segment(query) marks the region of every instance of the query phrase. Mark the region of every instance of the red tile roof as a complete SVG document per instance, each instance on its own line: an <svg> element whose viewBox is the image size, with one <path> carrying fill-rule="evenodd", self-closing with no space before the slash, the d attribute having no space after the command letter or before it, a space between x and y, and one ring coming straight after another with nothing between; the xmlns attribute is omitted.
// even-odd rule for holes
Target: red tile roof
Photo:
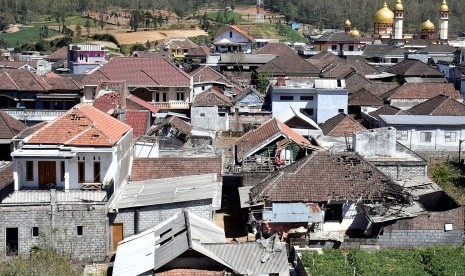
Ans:
<svg viewBox="0 0 465 276"><path fill-rule="evenodd" d="M49 55L47 59L50 61L58 61L62 59L67 59L68 55L68 46L64 46L61 48Z"/></svg>
<svg viewBox="0 0 465 276"><path fill-rule="evenodd" d="M382 107L377 110L370 112L369 115L370 115L379 121L380 119L379 115L408 115L409 113L403 110L393 106L392 106L387 105Z"/></svg>
<svg viewBox="0 0 465 276"><path fill-rule="evenodd" d="M404 83L404 84L394 89L389 91L381 96L384 100L393 99L430 99L438 95L442 94L450 97L457 100L461 98L459 91L455 90L453 83Z"/></svg>
<svg viewBox="0 0 465 276"><path fill-rule="evenodd" d="M199 46L201 47L190 49L189 52L184 56L191 57L205 57L210 54L211 50L208 46Z"/></svg>
<svg viewBox="0 0 465 276"><path fill-rule="evenodd" d="M115 145L131 128L127 125L97 109L87 104L78 104L67 112L45 126L25 139L26 144L50 144L80 146L102 146L107 147Z"/></svg>
<svg viewBox="0 0 465 276"><path fill-rule="evenodd" d="M0 83L3 85L0 85L0 90L10 90L34 92L48 92L54 88L44 81L41 77L34 73L30 71L26 70L14 69L9 70L4 70L0 71Z"/></svg>
<svg viewBox="0 0 465 276"><path fill-rule="evenodd" d="M319 151L285 168L279 173L265 179L259 184L253 187L250 194L253 202L265 201L270 202L326 202L330 200L376 200L383 198L387 195L390 178L380 171L373 165L366 161L356 153L331 153Z"/></svg>
<svg viewBox="0 0 465 276"><path fill-rule="evenodd" d="M93 103L93 106L101 111L106 113L110 115L113 115L115 111L119 109L124 107L123 104L120 93L118 92L108 92L96 98Z"/></svg>
<svg viewBox="0 0 465 276"><path fill-rule="evenodd" d="M340 113L339 114L329 119L324 123L320 125L320 127L325 135L330 136L342 137L346 135L350 135L354 132L359 131L367 129L358 122L347 115L348 114Z"/></svg>
<svg viewBox="0 0 465 276"><path fill-rule="evenodd" d="M1 190L10 184L14 182L13 173L13 164L11 161L10 163L0 168L0 190Z"/></svg>
<svg viewBox="0 0 465 276"><path fill-rule="evenodd" d="M194 83L205 82L226 82L227 84L231 84L229 80L223 75L212 68L208 66L203 66L191 72L190 75L192 76Z"/></svg>
<svg viewBox="0 0 465 276"><path fill-rule="evenodd" d="M154 179L177 177L184 176L216 173L219 180L222 178L222 157L194 157L190 158L186 157L172 158L164 157L162 158L136 158L133 163L131 177L131 181L140 181Z"/></svg>
<svg viewBox="0 0 465 276"><path fill-rule="evenodd" d="M308 62L316 66L321 70L322 70L329 65L336 61L340 60L342 59L335 55L331 52L325 51L323 51L307 59Z"/></svg>
<svg viewBox="0 0 465 276"><path fill-rule="evenodd" d="M150 58L136 57L119 57L111 60L98 70L90 75L98 74L97 79L101 79L104 76L113 81L118 81L125 80L128 86L135 86L139 85L150 86L190 87L190 76L171 62L160 56L155 56ZM94 80L86 77L85 82L89 84Z"/></svg>
<svg viewBox="0 0 465 276"><path fill-rule="evenodd" d="M418 60L414 60L406 59L387 69L386 72L399 75L406 77L443 77L442 73L432 68L426 64Z"/></svg>
<svg viewBox="0 0 465 276"><path fill-rule="evenodd" d="M21 122L17 120L3 111L0 111L0 139L11 139L23 130L27 127Z"/></svg>
<svg viewBox="0 0 465 276"><path fill-rule="evenodd" d="M133 135L134 139L145 135L148 129L148 126L150 122L150 112L147 110L126 110L125 117L125 123L127 124L133 128Z"/></svg>
<svg viewBox="0 0 465 276"><path fill-rule="evenodd" d="M79 82L69 77L64 77L58 76L56 77L43 77L43 80L48 84L55 90L64 91L80 91L82 90L81 86L83 86Z"/></svg>
<svg viewBox="0 0 465 276"><path fill-rule="evenodd" d="M244 36L252 42L253 42L256 40L246 32L238 27L239 26L231 25L228 27L236 31Z"/></svg>
<svg viewBox="0 0 465 276"><path fill-rule="evenodd" d="M448 116L465 116L465 104L459 102L447 96L441 94L415 106L407 110L407 112L413 115L425 115Z"/></svg>
<svg viewBox="0 0 465 276"><path fill-rule="evenodd" d="M225 106L232 106L233 104L231 99L215 88L211 88L195 96L192 106L195 107L204 107Z"/></svg>
<svg viewBox="0 0 465 276"><path fill-rule="evenodd" d="M143 100L136 96L131 94L127 98L127 107L130 109L136 109L140 110L144 109L148 110L153 114L155 114L159 112L159 108Z"/></svg>
<svg viewBox="0 0 465 276"><path fill-rule="evenodd" d="M362 88L349 96L348 103L349 106L382 106L384 105L384 101L380 98L374 95L368 91L366 89Z"/></svg>
<svg viewBox="0 0 465 276"><path fill-rule="evenodd" d="M292 54L287 54L280 56L261 66L257 70L257 72L270 72L274 76L297 76L314 77L318 77L320 73L320 69L314 65L303 59L300 56Z"/></svg>
<svg viewBox="0 0 465 276"><path fill-rule="evenodd" d="M245 134L236 141L236 154L238 159L241 160L247 154L253 150L257 149L261 146L264 146L263 143L270 143L272 139L276 139L281 135L288 139L292 140L297 144L310 147L313 147L310 141L309 141L299 134L277 119L276 118L272 118L260 126L260 127Z"/></svg>

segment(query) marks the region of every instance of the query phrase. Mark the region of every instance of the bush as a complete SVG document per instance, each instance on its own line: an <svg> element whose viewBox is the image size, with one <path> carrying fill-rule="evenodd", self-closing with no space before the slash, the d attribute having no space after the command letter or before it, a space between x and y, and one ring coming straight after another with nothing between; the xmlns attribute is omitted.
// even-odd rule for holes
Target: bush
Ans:
<svg viewBox="0 0 465 276"><path fill-rule="evenodd" d="M309 275L329 276L336 275L352 275L353 271L352 267L346 262L346 258L340 250L328 250L323 254L319 254L316 252L306 252L302 254L302 261L308 269Z"/></svg>

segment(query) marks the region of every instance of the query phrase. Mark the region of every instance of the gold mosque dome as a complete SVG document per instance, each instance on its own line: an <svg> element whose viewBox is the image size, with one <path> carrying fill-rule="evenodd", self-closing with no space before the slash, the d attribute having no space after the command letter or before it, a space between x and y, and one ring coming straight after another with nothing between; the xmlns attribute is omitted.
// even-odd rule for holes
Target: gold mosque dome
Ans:
<svg viewBox="0 0 465 276"><path fill-rule="evenodd" d="M442 5L441 3L440 11L443 12L447 12L449 11L448 6L446 2L446 0L443 0Z"/></svg>
<svg viewBox="0 0 465 276"><path fill-rule="evenodd" d="M428 19L428 20L423 23L422 26L422 31L434 31L435 27L433 23Z"/></svg>
<svg viewBox="0 0 465 276"><path fill-rule="evenodd" d="M351 25L351 23L349 19L347 19L344 24L346 28L347 27L350 27Z"/></svg>
<svg viewBox="0 0 465 276"><path fill-rule="evenodd" d="M397 1L394 7L394 11L402 11L404 10L403 7L401 0L397 0Z"/></svg>
<svg viewBox="0 0 465 276"><path fill-rule="evenodd" d="M393 24L394 18L394 14L387 6L386 2L385 1L382 8L376 12L374 20L375 25L376 24Z"/></svg>
<svg viewBox="0 0 465 276"><path fill-rule="evenodd" d="M349 34L353 37L357 38L361 36L359 32L355 27Z"/></svg>

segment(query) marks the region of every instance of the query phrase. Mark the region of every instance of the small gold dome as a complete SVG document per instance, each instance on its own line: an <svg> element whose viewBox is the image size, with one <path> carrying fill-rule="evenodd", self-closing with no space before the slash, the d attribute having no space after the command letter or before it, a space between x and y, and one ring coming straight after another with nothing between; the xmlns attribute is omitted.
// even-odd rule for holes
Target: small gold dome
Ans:
<svg viewBox="0 0 465 276"><path fill-rule="evenodd" d="M344 24L346 28L347 27L350 27L351 25L351 23L349 19L347 19Z"/></svg>
<svg viewBox="0 0 465 276"><path fill-rule="evenodd" d="M422 31L434 31L435 29L435 27L433 23L428 19L428 20L423 23L422 26Z"/></svg>
<svg viewBox="0 0 465 276"><path fill-rule="evenodd" d="M394 7L394 11L402 11L404 10L403 7L401 0L397 0L397 1Z"/></svg>
<svg viewBox="0 0 465 276"><path fill-rule="evenodd" d="M447 12L449 11L448 6L446 2L446 0L443 0L442 5L441 3L440 11L443 12Z"/></svg>
<svg viewBox="0 0 465 276"><path fill-rule="evenodd" d="M361 36L359 32L355 27L349 34L353 37L357 38Z"/></svg>
<svg viewBox="0 0 465 276"><path fill-rule="evenodd" d="M386 3L385 1L382 8L376 12L374 20L375 25L376 24L393 24L394 17L394 13L388 8Z"/></svg>

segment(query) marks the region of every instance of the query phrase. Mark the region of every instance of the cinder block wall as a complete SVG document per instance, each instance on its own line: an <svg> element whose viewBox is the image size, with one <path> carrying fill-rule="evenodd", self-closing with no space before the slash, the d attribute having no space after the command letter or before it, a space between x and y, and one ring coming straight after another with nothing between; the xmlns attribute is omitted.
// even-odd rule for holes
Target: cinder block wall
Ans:
<svg viewBox="0 0 465 276"><path fill-rule="evenodd" d="M59 205L52 221L52 207L49 205L20 207L16 206L8 207L2 207L0 211L0 237L2 237L0 244L0 256L4 256L6 251L6 228L18 228L19 240L19 254L28 255L32 246L36 245L41 246L48 245L71 255L74 260L91 261L103 261L107 254L108 225L105 207L104 205L76 205ZM39 237L32 237L32 227L39 227ZM77 236L77 226L83 226L83 232L82 236Z"/></svg>

